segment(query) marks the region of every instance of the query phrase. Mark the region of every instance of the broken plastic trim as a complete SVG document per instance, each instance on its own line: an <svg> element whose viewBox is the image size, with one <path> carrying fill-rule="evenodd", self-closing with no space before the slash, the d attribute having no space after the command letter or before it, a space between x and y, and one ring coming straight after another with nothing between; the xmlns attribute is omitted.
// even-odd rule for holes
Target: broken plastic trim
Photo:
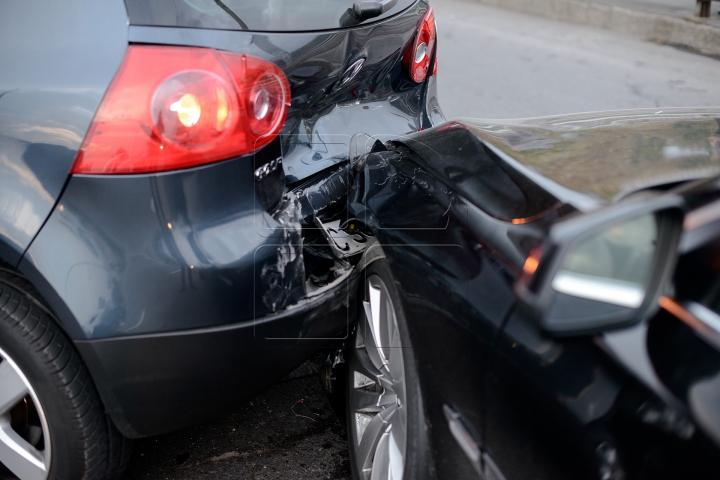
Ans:
<svg viewBox="0 0 720 480"><path fill-rule="evenodd" d="M275 247L275 261L264 265L260 272L260 279L263 290L262 301L272 312L289 307L304 299L315 297L330 290L345 281L353 272L363 268L373 260L362 260L368 247L377 243L354 218L348 218L348 197L357 175L365 169L368 155L377 151L388 151L383 143L365 134L358 134L353 137L347 162L319 174L288 192L273 214L273 218L282 228L282 239ZM381 258L381 254L374 250L373 259Z"/></svg>
<svg viewBox="0 0 720 480"><path fill-rule="evenodd" d="M296 195L291 192L287 195L273 217L282 227L282 242L276 246L276 262L263 265L260 274L260 281L265 290L261 300L273 313L291 303L296 303L305 293L304 289L305 271L303 257L303 245L301 221L301 205Z"/></svg>

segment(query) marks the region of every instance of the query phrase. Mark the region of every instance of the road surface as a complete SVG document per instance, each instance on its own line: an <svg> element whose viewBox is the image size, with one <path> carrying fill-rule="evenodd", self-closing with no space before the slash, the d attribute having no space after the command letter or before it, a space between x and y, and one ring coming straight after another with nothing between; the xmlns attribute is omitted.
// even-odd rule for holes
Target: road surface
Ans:
<svg viewBox="0 0 720 480"><path fill-rule="evenodd" d="M439 90L440 103L447 117L469 116L487 118L514 118L611 109L720 106L720 61L674 48L589 28L492 8L466 0L431 0L438 26Z"/></svg>

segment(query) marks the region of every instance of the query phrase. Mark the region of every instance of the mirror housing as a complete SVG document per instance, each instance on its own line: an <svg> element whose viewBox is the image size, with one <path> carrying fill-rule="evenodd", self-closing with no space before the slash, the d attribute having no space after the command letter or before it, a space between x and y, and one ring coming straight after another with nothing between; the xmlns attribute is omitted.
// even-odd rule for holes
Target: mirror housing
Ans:
<svg viewBox="0 0 720 480"><path fill-rule="evenodd" d="M684 200L680 195L648 192L598 211L578 215L553 225L542 243L532 251L515 286L521 308L538 322L544 332L557 336L570 336L588 334L630 325L654 314L658 308L657 299L667 286L677 260L677 249L682 230ZM624 275L645 279L634 283L621 276L611 274L589 275L582 269L595 268L609 270L607 259L592 259L593 246L611 245L603 240L613 237L632 242L639 238L638 248L643 261L639 262L647 271L639 271L623 264L624 258L610 258L611 263L625 271ZM632 244L615 250L625 254L634 248ZM577 260L590 259L590 267ZM605 249L605 257L613 249Z"/></svg>

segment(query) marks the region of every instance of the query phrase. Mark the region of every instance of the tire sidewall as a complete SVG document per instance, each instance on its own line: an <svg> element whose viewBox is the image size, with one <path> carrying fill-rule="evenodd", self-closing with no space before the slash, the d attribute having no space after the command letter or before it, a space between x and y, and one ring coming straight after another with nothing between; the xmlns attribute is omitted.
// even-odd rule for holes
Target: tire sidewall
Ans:
<svg viewBox="0 0 720 480"><path fill-rule="evenodd" d="M71 412L72 404L57 385L61 380L52 370L52 366L45 357L42 350L37 351L29 339L22 336L18 328L11 326L8 318L0 318L0 346L12 359L26 377L33 389L45 416L49 431L51 452L51 461L48 479L62 479L79 478L84 470L82 460L87 454L74 434L74 426ZM57 331L53 342L67 342L66 348L72 348L69 342L57 327L53 326ZM5 282L0 282L0 288L8 288L21 292ZM47 318L48 323L53 321ZM35 309L34 314L39 313Z"/></svg>
<svg viewBox="0 0 720 480"><path fill-rule="evenodd" d="M387 262L383 260L377 260L368 266L363 272L362 281L359 292L361 301L358 301L358 320L364 313L361 300L367 300L368 290L368 278L375 275L381 278L387 288L397 321L402 346L405 378L406 384L407 438L403 479L421 480L433 478L431 460L428 445L428 427L424 410L416 360L409 334L407 322L398 289ZM349 405L350 394L352 387L352 375L348 371L346 383L346 393L347 401L346 410L351 471L354 479L359 480L355 451L355 442L352 431L353 414ZM354 338L355 332L349 348L349 355L354 355L355 342Z"/></svg>

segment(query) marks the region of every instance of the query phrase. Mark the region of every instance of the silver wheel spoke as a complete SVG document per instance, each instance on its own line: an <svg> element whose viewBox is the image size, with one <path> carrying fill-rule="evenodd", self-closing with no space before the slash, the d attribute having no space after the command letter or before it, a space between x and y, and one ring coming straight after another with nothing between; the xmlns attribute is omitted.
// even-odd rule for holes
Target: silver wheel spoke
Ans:
<svg viewBox="0 0 720 480"><path fill-rule="evenodd" d="M371 380L387 391L395 392L395 387L393 381L390 377L386 366L381 369L383 370L377 370L370 359L366 349L362 349L358 351L357 349L355 359L358 360L351 365L352 371L357 371Z"/></svg>
<svg viewBox="0 0 720 480"><path fill-rule="evenodd" d="M367 472L373 465L373 459L380 439L385 432L389 425L388 420L396 412L396 407L392 407L376 414L366 428L357 450L357 463L360 469Z"/></svg>
<svg viewBox="0 0 720 480"><path fill-rule="evenodd" d="M392 442L400 455L400 467L404 465L402 452L406 451L407 434L406 417L405 415L395 415L390 419ZM395 478L401 478L400 476ZM397 459L396 455L395 459Z"/></svg>
<svg viewBox="0 0 720 480"><path fill-rule="evenodd" d="M388 368L389 376L393 382L393 389L399 396L403 402L405 399L405 389L404 366L404 362L402 356L402 347L395 347L390 349Z"/></svg>
<svg viewBox="0 0 720 480"><path fill-rule="evenodd" d="M385 356L382 351L383 344L382 339L383 315L382 301L384 300L380 289L371 284L368 286L369 290L369 301L371 313L370 321L375 346L381 349L381 354L385 359Z"/></svg>
<svg viewBox="0 0 720 480"><path fill-rule="evenodd" d="M353 393L352 403L351 407L353 411L360 412L378 412L388 407L396 404L396 397L394 393L386 391L379 393L368 389L362 388L360 389L356 389Z"/></svg>
<svg viewBox="0 0 720 480"><path fill-rule="evenodd" d="M381 371L375 365L365 348L357 350L357 356L359 363L358 367L360 372L366 376L374 380L379 377L383 375Z"/></svg>
<svg viewBox="0 0 720 480"><path fill-rule="evenodd" d="M366 314L364 318L364 343L366 351L375 368L380 369L387 363L381 348L379 348L379 338L376 334L374 326L373 313L371 305L367 302L363 302L364 309ZM376 312L378 316L380 314Z"/></svg>
<svg viewBox="0 0 720 480"><path fill-rule="evenodd" d="M394 424L392 430L390 431L389 446L389 463L390 477L394 480L402 480L404 469L404 458L406 435L405 431L399 432L395 431L395 427ZM400 415L396 415L396 417L400 417Z"/></svg>
<svg viewBox="0 0 720 480"><path fill-rule="evenodd" d="M348 401L353 421L352 444L357 471L363 480L402 480L407 442L407 418L405 402L405 373L401 338L393 303L384 281L379 276L369 276L366 284L367 300L362 303L363 310L358 325L353 353L348 364L351 384Z"/></svg>
<svg viewBox="0 0 720 480"><path fill-rule="evenodd" d="M50 463L50 441L47 424L42 408L32 387L20 368L4 351L0 348L0 463L8 469L21 480L45 480L48 475ZM40 425L28 424L24 426L24 437L15 431L11 422L11 410L21 402L29 402L24 407L25 411L30 406L34 406L40 419ZM43 444L45 449L39 450L31 442L38 445Z"/></svg>
<svg viewBox="0 0 720 480"><path fill-rule="evenodd" d="M11 364L5 360L0 363L0 414L6 413L24 397L29 393L27 386L22 378Z"/></svg>
<svg viewBox="0 0 720 480"><path fill-rule="evenodd" d="M385 431L382 435L378 443L374 457L371 478L371 480L390 480L390 432Z"/></svg>
<svg viewBox="0 0 720 480"><path fill-rule="evenodd" d="M8 418L0 418L0 462L22 480L44 480L47 476L47 471L43 454L29 444L11 428Z"/></svg>

